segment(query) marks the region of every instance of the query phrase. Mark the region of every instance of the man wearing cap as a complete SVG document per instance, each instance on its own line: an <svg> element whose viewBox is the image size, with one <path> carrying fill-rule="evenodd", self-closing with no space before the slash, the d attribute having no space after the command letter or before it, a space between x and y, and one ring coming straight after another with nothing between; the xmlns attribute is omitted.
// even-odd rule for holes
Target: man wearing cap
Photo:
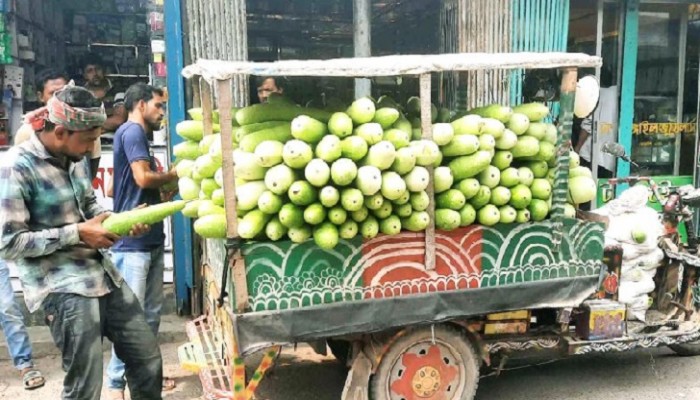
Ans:
<svg viewBox="0 0 700 400"><path fill-rule="evenodd" d="M62 364L66 372L62 399L100 399L103 370L102 337L108 337L114 344L116 353L126 366L126 376L132 399L161 399L162 360L155 336L145 320L143 311L137 299L114 267L106 251L120 238L102 227L102 222L110 215L97 203L84 158L92 149L106 118L103 106L90 92L83 88L69 86L54 94L46 106L26 116L25 122L31 124L36 134L20 145L12 148L0 162L0 257L17 262L28 308L32 313L42 307L55 343L62 350ZM130 236L138 236L148 232L148 227L136 224Z"/></svg>
<svg viewBox="0 0 700 400"><path fill-rule="evenodd" d="M37 99L44 107L53 94L57 91L64 87L68 82L66 75L55 70L47 69L39 73L35 84L37 89ZM101 144L100 140L96 140L93 148L88 157L90 161L90 169L92 180L96 176L101 154ZM14 144L18 145L29 139L34 133L30 124L23 124L17 131L14 136ZM106 121L105 126L110 125Z"/></svg>
<svg viewBox="0 0 700 400"><path fill-rule="evenodd" d="M10 280L9 264L4 260L0 259L0 321L8 346L8 350L15 366L20 372L25 390L37 389L45 384L45 380L40 371L36 369L33 361L32 348L29 336L24 324L22 312L15 302L15 295ZM37 98L44 106L55 92L65 86L68 80L65 75L57 71L49 69L39 72L35 83L37 91ZM21 143L35 135L31 125L24 125L15 135L15 143Z"/></svg>

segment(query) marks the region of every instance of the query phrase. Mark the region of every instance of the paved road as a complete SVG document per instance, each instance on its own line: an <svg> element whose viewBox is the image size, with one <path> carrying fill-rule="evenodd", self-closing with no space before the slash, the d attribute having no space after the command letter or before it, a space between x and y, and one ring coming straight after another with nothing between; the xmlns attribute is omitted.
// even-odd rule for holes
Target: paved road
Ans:
<svg viewBox="0 0 700 400"><path fill-rule="evenodd" d="M669 400L673 399L700 400L700 358L679 358L666 348L645 351L587 356L559 361L549 364L504 372L500 377L487 377L482 379L477 394L477 400L590 400L615 399L638 400ZM285 355L281 363L260 387L259 399L272 400L285 399L338 400L345 378L345 373L332 358L314 357L304 351L299 356Z"/></svg>
<svg viewBox="0 0 700 400"><path fill-rule="evenodd" d="M507 371L499 377L486 377L481 380L476 400L591 400L614 399L639 400L700 400L700 358L679 358L665 348L648 351L588 356L564 360L544 365ZM331 356L323 357L315 355L308 348L301 348L295 352L290 350L283 355L277 366L263 382L257 395L258 400L338 400L345 378L345 372ZM49 380L48 386L33 393L22 391L19 380L7 361L0 362L0 399L57 399L63 377L58 358L48 357L37 361ZM176 344L165 344L162 348L166 364L166 371L172 376L176 376L179 384L177 391L168 394L164 400L200 399L201 391L197 377L178 369L176 359Z"/></svg>
<svg viewBox="0 0 700 400"><path fill-rule="evenodd" d="M47 383L44 387L31 392L23 390L21 382L10 361L6 360L0 361L0 399L25 400L56 400L60 399L64 374L61 369L60 356L49 356L36 360L36 363L46 378ZM161 346L164 362L164 372L175 379L178 385L174 391L165 394L164 400L188 400L200 398L202 392L198 377L188 372L183 371L179 368L177 358L177 344L170 343ZM106 352L104 358L108 363L110 353Z"/></svg>

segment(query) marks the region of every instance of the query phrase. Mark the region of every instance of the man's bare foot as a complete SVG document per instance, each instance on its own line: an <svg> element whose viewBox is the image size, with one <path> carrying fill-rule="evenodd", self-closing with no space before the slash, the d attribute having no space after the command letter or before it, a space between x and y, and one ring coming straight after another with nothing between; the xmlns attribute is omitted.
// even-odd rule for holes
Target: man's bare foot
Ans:
<svg viewBox="0 0 700 400"><path fill-rule="evenodd" d="M164 377L163 380L163 386L162 390L165 391L169 391L173 390L176 386L176 382L172 379L167 377Z"/></svg>

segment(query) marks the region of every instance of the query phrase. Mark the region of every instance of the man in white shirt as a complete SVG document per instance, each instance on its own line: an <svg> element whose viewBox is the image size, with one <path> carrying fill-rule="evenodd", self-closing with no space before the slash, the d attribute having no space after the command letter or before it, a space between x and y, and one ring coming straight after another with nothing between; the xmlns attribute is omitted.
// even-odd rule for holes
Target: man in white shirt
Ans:
<svg viewBox="0 0 700 400"><path fill-rule="evenodd" d="M594 152L591 133L595 122L596 145L595 143L595 157L598 165L597 178L611 178L615 169L615 163L616 161L614 157L601 151L603 144L617 141L617 109L618 105L617 96L617 86L613 86L606 88L601 88L599 102L597 107L593 113L581 122L577 141L574 145L574 150L580 155L582 165L592 168Z"/></svg>

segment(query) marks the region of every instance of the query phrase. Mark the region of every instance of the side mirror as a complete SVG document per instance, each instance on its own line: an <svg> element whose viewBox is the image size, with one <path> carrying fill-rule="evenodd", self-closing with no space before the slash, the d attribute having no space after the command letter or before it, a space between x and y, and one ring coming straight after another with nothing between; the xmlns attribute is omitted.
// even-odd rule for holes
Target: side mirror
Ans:
<svg viewBox="0 0 700 400"><path fill-rule="evenodd" d="M626 151L624 147L618 143L609 142L604 144L602 148L602 152L619 158L626 158Z"/></svg>
<svg viewBox="0 0 700 400"><path fill-rule="evenodd" d="M609 142L602 145L601 151L602 152L623 160L628 162L635 166L639 166L635 162L634 163L626 153L625 147L617 143L613 142Z"/></svg>

